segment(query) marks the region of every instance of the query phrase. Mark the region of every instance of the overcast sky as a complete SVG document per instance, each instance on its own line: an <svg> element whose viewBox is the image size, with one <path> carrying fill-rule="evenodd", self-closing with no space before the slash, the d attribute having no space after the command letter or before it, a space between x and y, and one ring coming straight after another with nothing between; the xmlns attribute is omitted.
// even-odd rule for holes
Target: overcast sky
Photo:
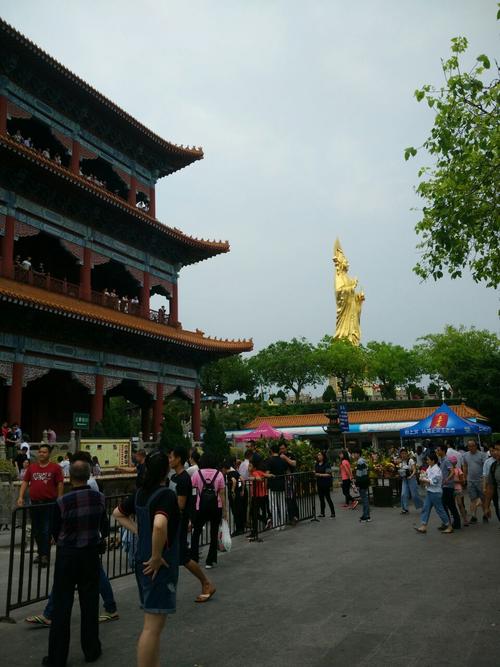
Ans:
<svg viewBox="0 0 500 667"><path fill-rule="evenodd" d="M155 1L0 0L1 16L44 49L162 137L177 143L203 146L206 159L161 181L157 191L157 215L162 221L195 236L230 240L231 252L181 271L179 315L184 327L223 337L253 337L256 351L278 339L305 336L314 343L335 328L332 251L335 237L339 236L352 270L367 295L362 317L363 342L376 339L412 346L418 336L441 330L446 323L472 325L498 332L498 293L474 283L470 277L422 284L411 270L418 257L414 229L419 214L410 208L420 205L413 191L419 161L404 163L403 148L423 143L433 123L432 112L413 98L413 90L425 83L442 83L440 58L448 56L450 38L460 34L470 38L469 61L481 53L499 56L495 0L340 0L301 2L295 0Z"/></svg>

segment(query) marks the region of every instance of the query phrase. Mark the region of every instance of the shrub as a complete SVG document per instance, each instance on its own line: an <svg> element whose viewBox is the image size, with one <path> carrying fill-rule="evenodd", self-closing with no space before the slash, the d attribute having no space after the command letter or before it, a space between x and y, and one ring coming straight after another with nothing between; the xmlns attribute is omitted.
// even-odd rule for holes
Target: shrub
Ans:
<svg viewBox="0 0 500 667"><path fill-rule="evenodd" d="M224 429L214 410L210 409L206 424L206 429L203 438L203 450L215 457L218 467L222 465L224 459L228 458L230 451L230 447L226 437Z"/></svg>
<svg viewBox="0 0 500 667"><path fill-rule="evenodd" d="M4 459L0 459L0 473L7 474L11 482L18 479L17 470L12 462Z"/></svg>

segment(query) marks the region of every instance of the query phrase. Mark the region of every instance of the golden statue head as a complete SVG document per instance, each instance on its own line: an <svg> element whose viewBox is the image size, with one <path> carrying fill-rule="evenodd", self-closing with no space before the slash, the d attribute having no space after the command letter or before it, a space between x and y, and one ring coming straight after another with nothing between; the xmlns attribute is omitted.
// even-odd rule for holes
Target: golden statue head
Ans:
<svg viewBox="0 0 500 667"><path fill-rule="evenodd" d="M334 250L333 261L335 264L338 272L347 272L349 268L349 263L343 252L339 239L337 238L334 245Z"/></svg>

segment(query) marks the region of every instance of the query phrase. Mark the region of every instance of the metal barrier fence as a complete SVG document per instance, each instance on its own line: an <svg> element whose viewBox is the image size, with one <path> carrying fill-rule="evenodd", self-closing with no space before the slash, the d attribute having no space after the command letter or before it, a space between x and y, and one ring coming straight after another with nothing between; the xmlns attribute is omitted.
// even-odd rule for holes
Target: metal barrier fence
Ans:
<svg viewBox="0 0 500 667"><path fill-rule="evenodd" d="M226 497L229 527L232 535L248 535L251 541L262 541L261 534L269 529L283 529L286 525L316 519L316 483L314 473L306 472L259 480L249 480L232 493L226 486ZM43 563L36 553L45 529L48 538L54 502L16 508L12 513L10 546L5 614L0 620L6 622L14 622L10 615L12 611L48 599L51 590L55 551L49 544L47 561ZM112 515L113 511L126 496L106 497L106 508L109 521L109 533L106 551L102 557L102 564L108 579L113 580L133 573L134 537L120 527ZM206 523L201 534L200 547L210 544L210 524Z"/></svg>

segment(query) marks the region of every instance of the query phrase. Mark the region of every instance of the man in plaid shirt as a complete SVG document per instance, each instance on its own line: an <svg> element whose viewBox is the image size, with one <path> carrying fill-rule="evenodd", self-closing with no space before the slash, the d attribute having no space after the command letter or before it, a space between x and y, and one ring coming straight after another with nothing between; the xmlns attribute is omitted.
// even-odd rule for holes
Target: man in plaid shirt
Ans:
<svg viewBox="0 0 500 667"><path fill-rule="evenodd" d="M99 636L99 591L100 557L104 538L108 535L109 528L105 510L105 499L103 494L89 487L90 467L88 463L83 461L77 461L70 466L70 480L73 487L72 491L57 499L54 521L54 538L57 545L53 589L53 601L54 609L49 638L49 654L43 659L42 664L57 667L65 667L69 649L71 613L74 596L74 588L78 588L81 612L81 644L86 662L95 662L102 652Z"/></svg>

